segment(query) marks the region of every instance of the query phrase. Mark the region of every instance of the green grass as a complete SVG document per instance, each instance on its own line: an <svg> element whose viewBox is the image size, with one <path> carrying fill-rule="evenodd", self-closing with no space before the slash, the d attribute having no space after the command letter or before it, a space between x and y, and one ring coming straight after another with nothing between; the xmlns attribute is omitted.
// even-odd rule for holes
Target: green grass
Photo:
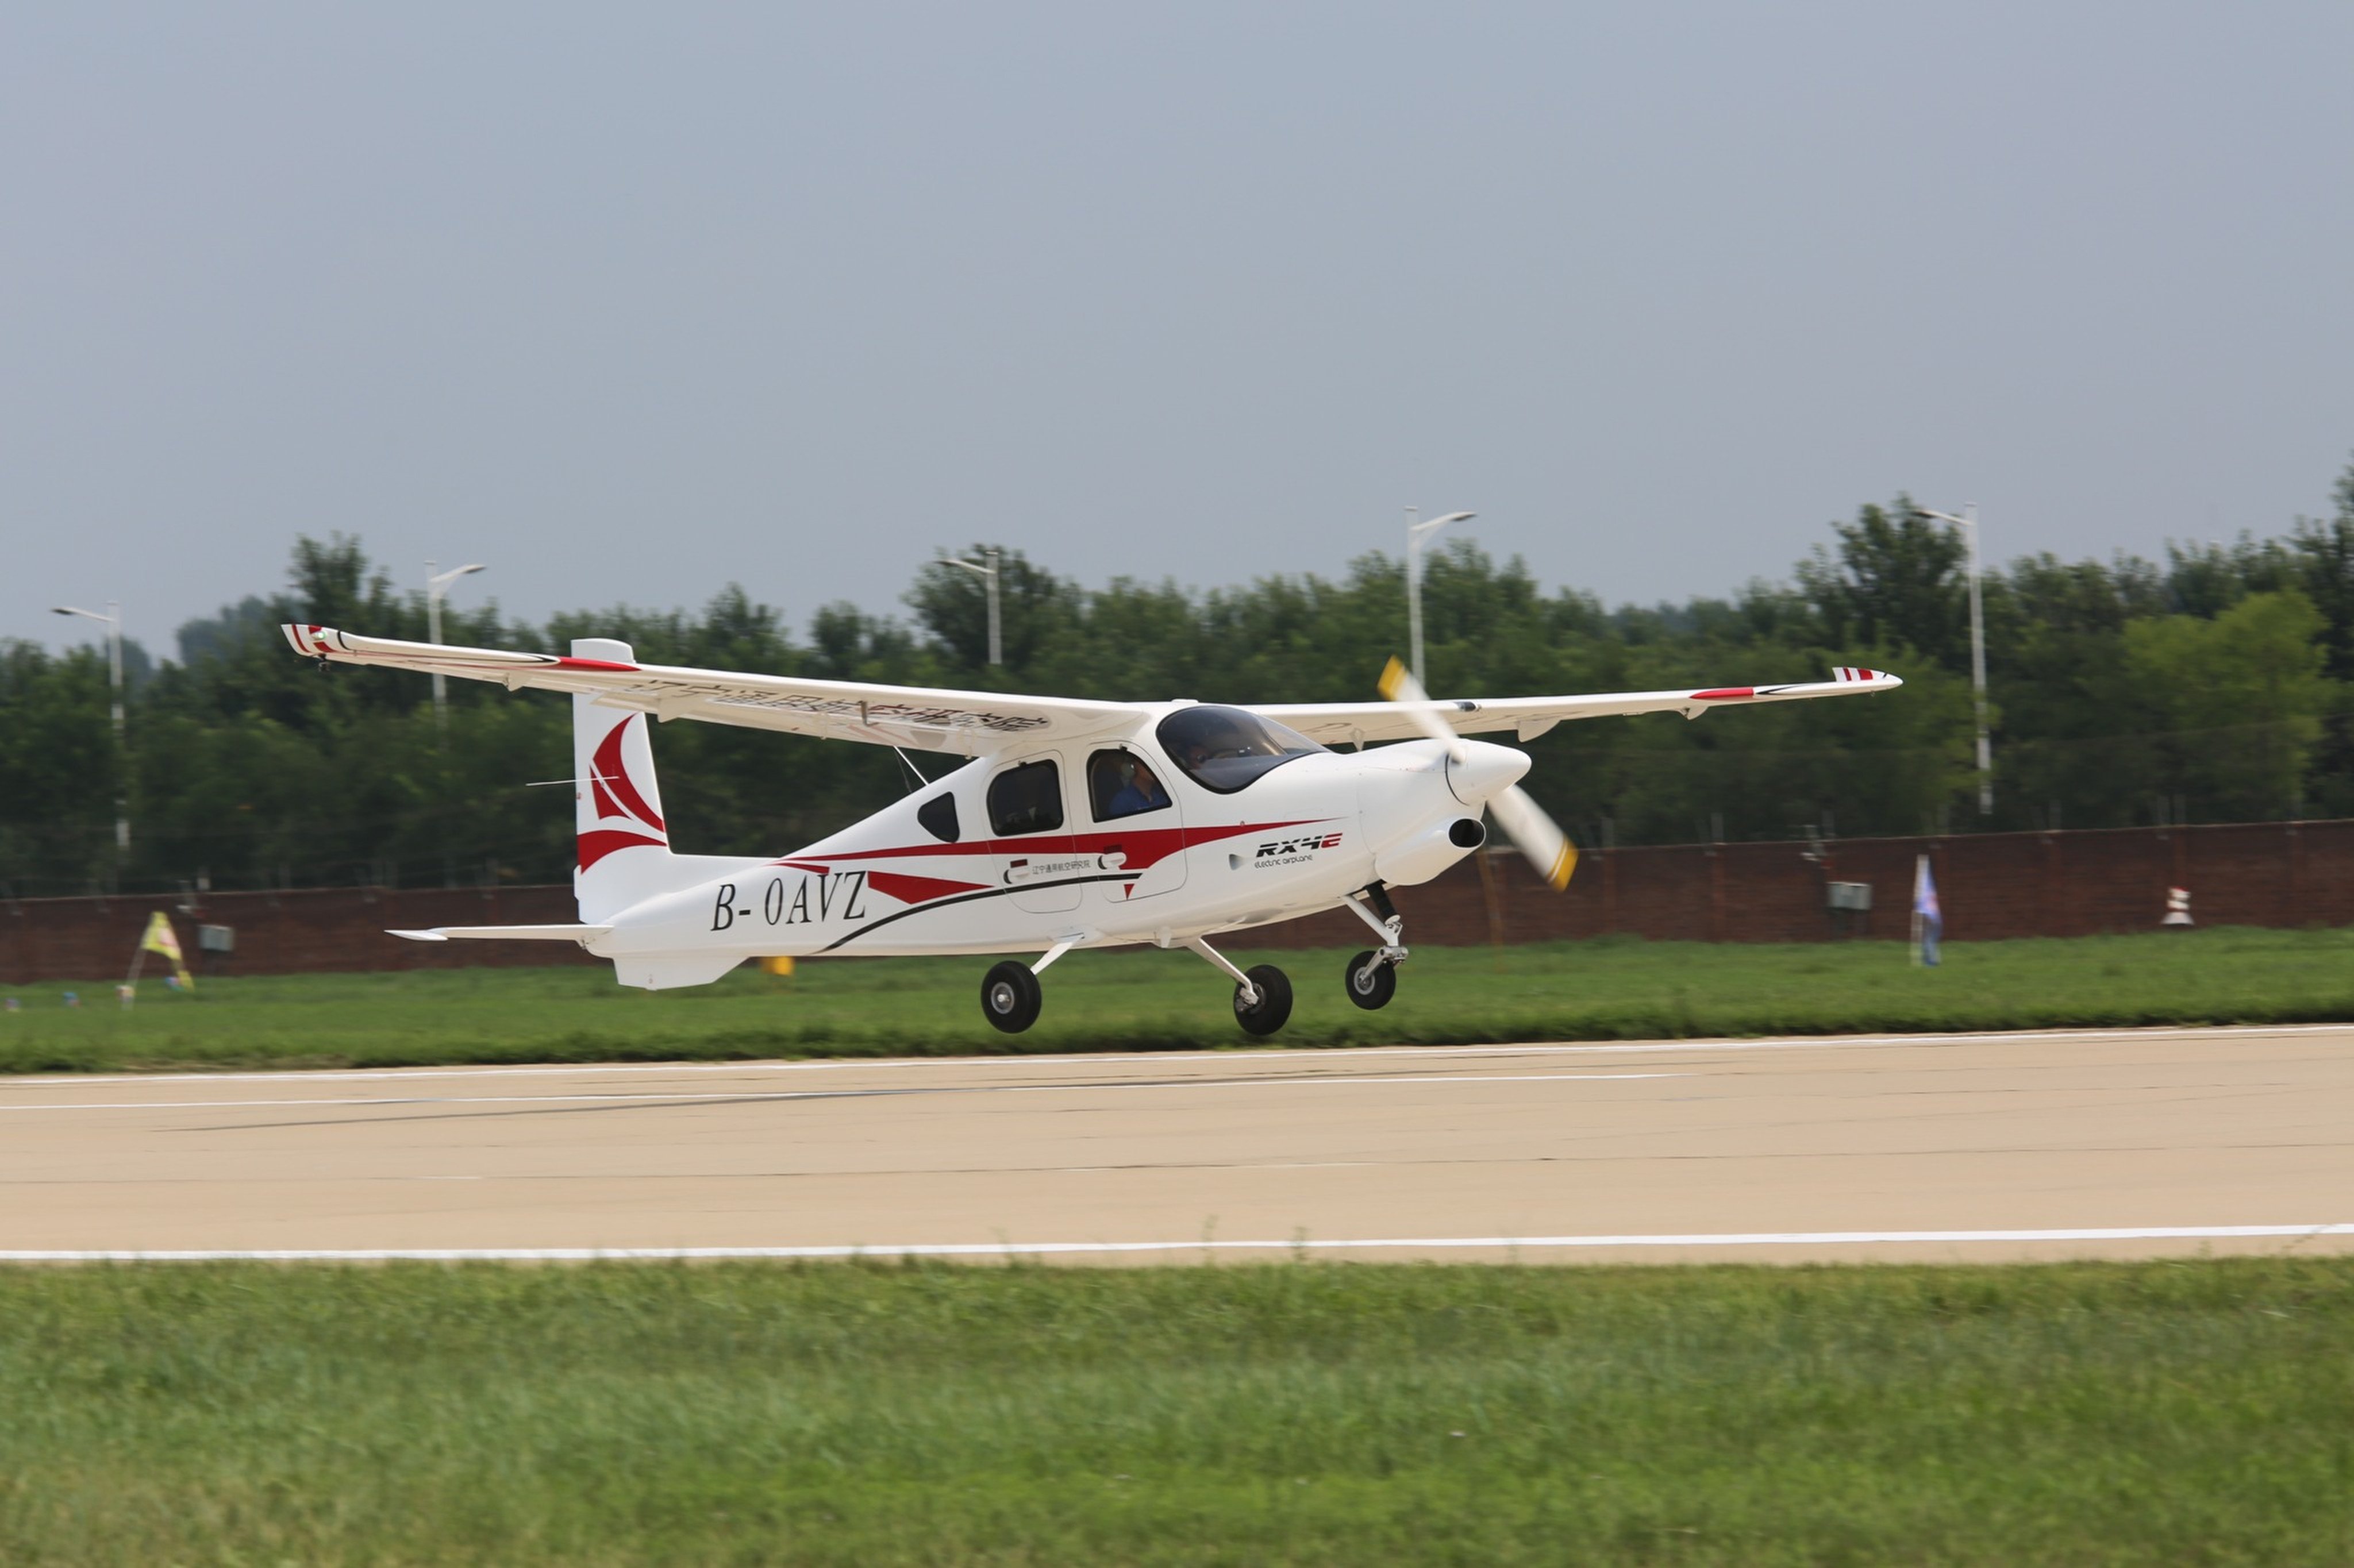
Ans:
<svg viewBox="0 0 2354 1568"><path fill-rule="evenodd" d="M1130 950L1069 955L1046 974L1042 1022L1018 1038L994 1033L979 1014L978 991L986 959L807 962L790 981L743 969L713 987L652 994L619 988L603 967L204 980L193 994L174 995L150 980L128 1013L115 1005L110 982L83 983L81 1008L62 1007L63 983L0 989L22 1006L0 1016L0 1072L201 1067L1033 1052L1242 1046L1253 1043L1232 1022L1229 984L1188 953ZM1948 945L1943 968L1915 969L1895 944L1700 945L1615 938L1505 948L1421 948L1402 972L1398 999L1380 1013L1358 1011L1341 994L1342 950L1250 954L1245 962L1278 961L1293 977L1298 1004L1278 1044L1331 1045L2354 1019L2354 931L2209 929L2195 932Z"/></svg>
<svg viewBox="0 0 2354 1568"><path fill-rule="evenodd" d="M946 1266L147 1267L0 1274L0 1560L14 1563L2347 1563L2354 1548L2354 1260L2305 1259L2023 1267L1589 1269L1325 1265L1112 1271Z"/></svg>

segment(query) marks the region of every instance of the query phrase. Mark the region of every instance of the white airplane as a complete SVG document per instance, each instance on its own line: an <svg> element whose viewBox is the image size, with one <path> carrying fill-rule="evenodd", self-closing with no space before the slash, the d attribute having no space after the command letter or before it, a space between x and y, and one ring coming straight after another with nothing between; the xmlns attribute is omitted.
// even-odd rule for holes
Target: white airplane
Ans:
<svg viewBox="0 0 2354 1568"><path fill-rule="evenodd" d="M654 990L709 983L754 956L1042 954L991 968L981 989L983 1014L1002 1032L1026 1030L1042 1010L1041 973L1070 950L1135 944L1188 948L1233 980L1235 1019L1256 1036L1279 1030L1292 1009L1291 983L1274 965L1238 969L1206 938L1340 907L1363 920L1377 944L1347 963L1346 994L1363 1009L1385 1005L1408 949L1387 888L1426 882L1485 842L1484 808L1556 890L1575 869L1575 846L1517 783L1532 764L1525 752L1462 736L1507 730L1526 742L1566 719L1670 711L1693 718L1716 707L1888 691L1902 681L1870 669L1840 668L1829 683L1434 703L1395 660L1383 676L1384 703L1235 706L1182 701L1123 703L882 685L644 664L620 641L576 640L567 657L366 638L313 624L282 628L295 652L320 662L390 667L573 694L578 924L400 930L408 938L563 940L612 960L619 981ZM686 855L671 851L649 740L649 719L688 719L960 755L970 761L853 826L781 859Z"/></svg>

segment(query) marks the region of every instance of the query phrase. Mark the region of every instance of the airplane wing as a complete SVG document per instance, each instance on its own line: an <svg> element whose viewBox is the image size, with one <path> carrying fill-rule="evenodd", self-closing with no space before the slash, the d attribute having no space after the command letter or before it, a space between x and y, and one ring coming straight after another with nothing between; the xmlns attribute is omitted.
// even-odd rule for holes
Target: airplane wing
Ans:
<svg viewBox="0 0 2354 1568"><path fill-rule="evenodd" d="M1787 684L1470 701L1432 701L1427 710L1461 735L1511 731L1522 741L1533 739L1564 720L1671 711L1691 718L1719 707L1887 691L1903 684L1897 676L1858 667L1840 667L1828 682ZM1339 744L1411 739L1424 733L1416 715L1395 702L1314 705L1252 705L1252 710L1322 743ZM1394 690L1392 674L1384 673L1383 690Z"/></svg>
<svg viewBox="0 0 2354 1568"><path fill-rule="evenodd" d="M472 649L365 637L315 625L289 624L281 630L298 654L331 662L386 667L499 683L508 687L592 694L601 705L652 714L662 720L683 718L811 736L979 756L1026 742L1064 739L1119 728L1140 711L1131 705L714 671L503 650Z"/></svg>

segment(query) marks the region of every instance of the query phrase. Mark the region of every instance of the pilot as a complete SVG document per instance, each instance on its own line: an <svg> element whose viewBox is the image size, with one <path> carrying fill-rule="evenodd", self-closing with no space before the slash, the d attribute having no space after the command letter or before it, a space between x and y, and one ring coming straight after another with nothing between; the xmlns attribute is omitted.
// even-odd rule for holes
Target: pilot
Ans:
<svg viewBox="0 0 2354 1568"><path fill-rule="evenodd" d="M1126 783L1114 795L1109 803L1109 814L1115 818L1161 809L1170 805L1170 799L1147 764L1140 758L1135 762Z"/></svg>

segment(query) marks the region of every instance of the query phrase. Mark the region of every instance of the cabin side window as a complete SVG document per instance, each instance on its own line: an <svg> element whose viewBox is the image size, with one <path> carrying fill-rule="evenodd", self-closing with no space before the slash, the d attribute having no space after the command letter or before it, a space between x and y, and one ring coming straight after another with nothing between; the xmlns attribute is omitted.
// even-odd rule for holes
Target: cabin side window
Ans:
<svg viewBox="0 0 2354 1568"><path fill-rule="evenodd" d="M948 843L957 842L961 836L956 803L952 793L943 792L920 805L916 813L918 823L936 839Z"/></svg>
<svg viewBox="0 0 2354 1568"><path fill-rule="evenodd" d="M1106 821L1166 809L1172 803L1166 789L1148 760L1125 748L1095 751L1088 762L1089 798L1096 821Z"/></svg>
<svg viewBox="0 0 2354 1568"><path fill-rule="evenodd" d="M1061 828L1064 821L1058 768L1055 761L1044 759L1017 766L997 775L989 785L987 799L992 832L1002 838L1053 832Z"/></svg>

